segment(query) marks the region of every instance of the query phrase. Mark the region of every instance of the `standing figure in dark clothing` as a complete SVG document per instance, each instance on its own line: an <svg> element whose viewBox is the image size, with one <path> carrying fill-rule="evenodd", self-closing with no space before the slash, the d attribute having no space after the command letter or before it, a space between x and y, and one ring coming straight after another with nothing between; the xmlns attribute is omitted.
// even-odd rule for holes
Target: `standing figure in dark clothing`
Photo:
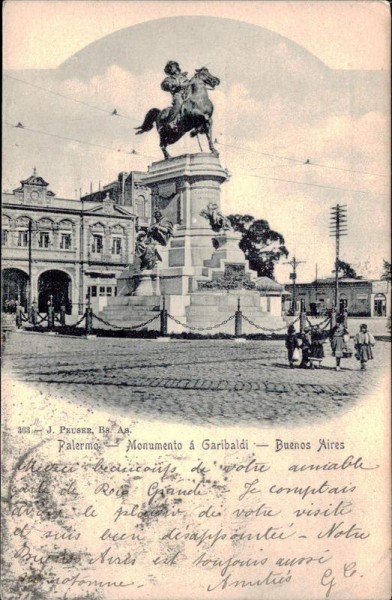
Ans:
<svg viewBox="0 0 392 600"><path fill-rule="evenodd" d="M285 345L288 352L288 359L290 368L294 368L294 362L293 358L294 352L298 347L298 342L296 333L294 325L289 325L285 341Z"/></svg>
<svg viewBox="0 0 392 600"><path fill-rule="evenodd" d="M336 371L340 371L340 365L341 359L344 355L344 351L346 347L344 340L344 336L348 334L347 330L344 326L343 322L338 322L331 332L331 343L332 353L336 360Z"/></svg>
<svg viewBox="0 0 392 600"><path fill-rule="evenodd" d="M311 339L310 360L312 368L319 368L322 360L325 356L323 347L324 339L324 335L317 324L312 329L311 335Z"/></svg>
<svg viewBox="0 0 392 600"><path fill-rule="evenodd" d="M300 339L302 342L301 350L302 348L302 359L300 367L305 369L311 367L310 359L311 343L312 345L311 332L310 327L305 327L304 332L300 335Z"/></svg>

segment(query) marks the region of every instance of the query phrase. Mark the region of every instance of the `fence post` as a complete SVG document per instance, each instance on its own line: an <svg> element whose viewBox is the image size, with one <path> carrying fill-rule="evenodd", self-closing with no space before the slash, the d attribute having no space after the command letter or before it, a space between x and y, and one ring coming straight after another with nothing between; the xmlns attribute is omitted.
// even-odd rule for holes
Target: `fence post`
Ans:
<svg viewBox="0 0 392 600"><path fill-rule="evenodd" d="M22 307L18 304L16 307L16 311L15 315L16 321L16 326L18 329L22 327Z"/></svg>
<svg viewBox="0 0 392 600"><path fill-rule="evenodd" d="M87 306L85 314L85 325L86 335L90 335L92 332L93 316L93 312L91 306Z"/></svg>
<svg viewBox="0 0 392 600"><path fill-rule="evenodd" d="M336 311L335 307L333 307L331 313L331 318L330 329L331 331L335 328L336 324Z"/></svg>
<svg viewBox="0 0 392 600"><path fill-rule="evenodd" d="M235 337L240 337L242 334L242 314L240 302L240 298L238 297L237 307L237 311L235 313Z"/></svg>
<svg viewBox="0 0 392 600"><path fill-rule="evenodd" d="M168 330L168 320L166 306L166 302L165 295L163 295L162 298L162 308L160 312L160 335L163 336L167 336Z"/></svg>
<svg viewBox="0 0 392 600"><path fill-rule="evenodd" d="M306 325L306 319L307 317L305 308L305 304L303 300L301 300L300 320L300 333L303 333Z"/></svg>
<svg viewBox="0 0 392 600"><path fill-rule="evenodd" d="M54 329L54 308L51 300L49 300L48 305L47 311L48 325L48 329Z"/></svg>
<svg viewBox="0 0 392 600"><path fill-rule="evenodd" d="M37 322L37 304L35 299L34 299L31 306L30 313L30 318L33 325L34 326L36 326Z"/></svg>
<svg viewBox="0 0 392 600"><path fill-rule="evenodd" d="M61 305L60 308L60 318L59 318L61 326L65 326L66 324L66 310L65 305Z"/></svg>

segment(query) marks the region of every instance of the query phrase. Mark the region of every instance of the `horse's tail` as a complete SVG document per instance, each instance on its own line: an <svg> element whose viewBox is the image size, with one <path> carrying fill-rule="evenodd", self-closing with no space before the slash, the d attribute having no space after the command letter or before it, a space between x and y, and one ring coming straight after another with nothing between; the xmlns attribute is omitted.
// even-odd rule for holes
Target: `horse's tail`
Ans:
<svg viewBox="0 0 392 600"><path fill-rule="evenodd" d="M136 128L134 128L138 130L136 134L141 134L143 133L151 130L160 112L160 110L156 108L151 108L147 113L145 117L144 121L142 125Z"/></svg>

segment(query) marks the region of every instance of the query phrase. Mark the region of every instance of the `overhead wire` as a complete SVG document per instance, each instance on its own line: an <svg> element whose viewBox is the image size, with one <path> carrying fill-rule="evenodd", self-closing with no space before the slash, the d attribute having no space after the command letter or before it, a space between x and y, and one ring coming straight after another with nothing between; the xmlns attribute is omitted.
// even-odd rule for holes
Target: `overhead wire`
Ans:
<svg viewBox="0 0 392 600"><path fill-rule="evenodd" d="M85 145L96 147L118 153L121 153L129 155L136 155L155 160L158 160L156 156L148 155L135 150L128 151L120 148L117 149L115 148L78 139L47 132L40 130L31 128L20 123L17 125L4 121L3 120L3 124L4 124L10 127L16 128L20 130L25 130L47 136L68 141L70 141Z"/></svg>
<svg viewBox="0 0 392 600"><path fill-rule="evenodd" d="M135 150L129 151L118 148L118 149L100 144L97 144L90 142L39 130L28 127L19 122L17 125L12 124L8 122L2 122L7 126L36 133L50 137L78 143L89 146L101 148L112 152L121 153L129 155L136 155L155 160L159 160L157 157L145 154ZM380 195L376 193L364 190L360 190L349 188L345 188L337 186L328 186L328 185L297 181L280 178L251 174L248 176L256 178L308 186L342 191L354 193Z"/></svg>
<svg viewBox="0 0 392 600"><path fill-rule="evenodd" d="M386 178L389 175L364 171L360 171L331 165L327 165L319 163L315 163L308 159L299 159L291 157L284 156L243 147L241 146L226 144L215 139L216 144L236 151L241 150L247 152L284 160L307 166L312 166L329 169L344 171L359 174L368 175Z"/></svg>
<svg viewBox="0 0 392 600"><path fill-rule="evenodd" d="M300 159L251 149L236 145L235 146L221 142L216 140L216 143L221 146L238 151L238 150L258 154L272 158L276 158L287 161L311 166L315 167L342 171L371 176L386 178L390 176L386 174L363 171L319 163L312 162L309 158L305 159ZM115 109L109 110L66 95L33 83L27 81L5 73L5 77L35 88L40 90L80 104L99 111L103 112L112 116L118 116L134 122L139 122L140 120L120 113Z"/></svg>
<svg viewBox="0 0 392 600"><path fill-rule="evenodd" d="M254 177L262 179L265 179L282 182L298 184L299 185L311 186L316 187L342 191L354 193L367 194L380 196L380 194L374 192L363 190L359 190L350 188L346 188L335 186L330 186L322 184L311 183L285 179L251 174L250 177Z"/></svg>
<svg viewBox="0 0 392 600"><path fill-rule="evenodd" d="M10 75L5 73L4 76L10 79L24 84L54 95L60 97L64 98L68 100L108 114L112 116L117 116L135 122L139 122L139 120L120 113L115 109L109 110L86 102L82 100L79 100L61 93L27 81Z"/></svg>

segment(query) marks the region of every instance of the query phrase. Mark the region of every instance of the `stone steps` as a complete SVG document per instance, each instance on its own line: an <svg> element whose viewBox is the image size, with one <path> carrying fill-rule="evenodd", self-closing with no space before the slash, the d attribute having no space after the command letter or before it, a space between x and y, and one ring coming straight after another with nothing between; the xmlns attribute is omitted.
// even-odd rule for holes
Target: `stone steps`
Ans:
<svg viewBox="0 0 392 600"><path fill-rule="evenodd" d="M237 305L228 307L226 306L216 306L212 307L200 306L192 306L187 307L187 311L195 315L205 315L207 310L209 314L213 314L217 313L221 314L226 312L232 314L237 311ZM241 307L242 314L251 315L261 315L270 316L268 312L264 312L259 308L255 307Z"/></svg>
<svg viewBox="0 0 392 600"><path fill-rule="evenodd" d="M107 317L111 316L114 318L122 318L126 316L130 316L138 314L149 315L157 314L161 311L154 310L138 309L133 308L124 309L113 310L107 311L109 310L104 310L97 316L106 315Z"/></svg>
<svg viewBox="0 0 392 600"><path fill-rule="evenodd" d="M109 309L117 309L120 307L129 307L136 306L134 307L145 306L148 310L148 308L160 305L160 296L154 296L152 297L148 296L125 296L121 297L115 297L110 299L110 305L105 306L104 310Z"/></svg>

